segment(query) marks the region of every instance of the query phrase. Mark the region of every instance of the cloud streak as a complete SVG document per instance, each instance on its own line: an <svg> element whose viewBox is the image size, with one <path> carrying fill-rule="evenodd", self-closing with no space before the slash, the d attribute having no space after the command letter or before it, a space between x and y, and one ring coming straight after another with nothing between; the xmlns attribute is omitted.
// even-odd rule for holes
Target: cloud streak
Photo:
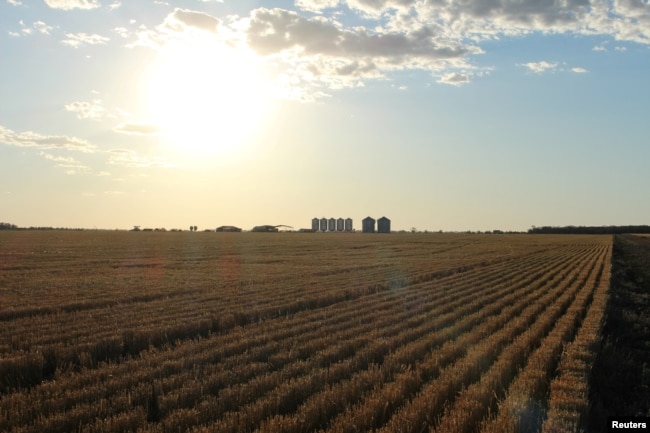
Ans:
<svg viewBox="0 0 650 433"><path fill-rule="evenodd" d="M60 42L63 44L75 48L85 45L103 45L107 43L110 39L106 37L95 34L79 33L66 33L66 38Z"/></svg>
<svg viewBox="0 0 650 433"><path fill-rule="evenodd" d="M69 175L76 174L80 172L84 173L88 173L92 170L90 168L79 161L72 157L68 157L56 156L42 151L38 154L46 159L56 163L56 166L65 169L65 173Z"/></svg>
<svg viewBox="0 0 650 433"><path fill-rule="evenodd" d="M92 153L96 151L96 147L84 140L74 137L50 135L44 135L29 131L27 132L16 132L0 125L0 143L12 146L37 148L42 150L57 149L87 153Z"/></svg>
<svg viewBox="0 0 650 433"><path fill-rule="evenodd" d="M151 135L156 134L160 132L160 127L156 125L146 123L130 122L126 122L117 126L114 130L119 133L131 135Z"/></svg>
<svg viewBox="0 0 650 433"><path fill-rule="evenodd" d="M164 158L151 158L140 156L134 151L127 149L114 149L107 152L108 156L108 163L111 165L133 168L170 168L175 166Z"/></svg>
<svg viewBox="0 0 650 433"><path fill-rule="evenodd" d="M78 9L94 9L100 7L100 4L95 0L45 0L45 2L50 8L55 9L67 10Z"/></svg>

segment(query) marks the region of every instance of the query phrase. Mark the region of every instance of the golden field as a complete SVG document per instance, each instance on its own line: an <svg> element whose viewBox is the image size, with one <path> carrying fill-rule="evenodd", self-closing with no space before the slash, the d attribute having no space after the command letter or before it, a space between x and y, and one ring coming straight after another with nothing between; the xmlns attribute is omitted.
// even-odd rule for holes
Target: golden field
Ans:
<svg viewBox="0 0 650 433"><path fill-rule="evenodd" d="M473 432L574 431L584 424L588 408L588 375L596 353L609 284L613 237L605 235L484 235L436 234L133 232L89 231L0 231L0 431L17 432L186 432L422 432Z"/></svg>

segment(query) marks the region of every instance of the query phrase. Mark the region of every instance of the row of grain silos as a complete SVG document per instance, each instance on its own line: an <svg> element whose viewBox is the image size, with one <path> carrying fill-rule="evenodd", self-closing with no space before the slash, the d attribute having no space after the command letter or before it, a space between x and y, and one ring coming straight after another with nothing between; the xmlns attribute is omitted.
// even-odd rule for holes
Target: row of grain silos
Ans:
<svg viewBox="0 0 650 433"><path fill-rule="evenodd" d="M334 218L312 218L312 231L317 232L319 231L324 232L349 232L353 231L353 221L350 217L345 219L341 218L336 219Z"/></svg>
<svg viewBox="0 0 650 433"><path fill-rule="evenodd" d="M383 216L377 220L369 216L362 220L362 232L367 233L375 233L375 222L377 226L376 232L381 233L391 233L391 221L387 217Z"/></svg>
<svg viewBox="0 0 650 433"><path fill-rule="evenodd" d="M353 232L353 220L350 218L342 219L344 218L326 218L312 218L312 224L311 231L316 232ZM367 233L372 233L376 232L383 233L390 233L391 229L391 220L383 216L376 221L370 217L366 217L362 222L362 232ZM377 230L375 230L375 223L377 223Z"/></svg>

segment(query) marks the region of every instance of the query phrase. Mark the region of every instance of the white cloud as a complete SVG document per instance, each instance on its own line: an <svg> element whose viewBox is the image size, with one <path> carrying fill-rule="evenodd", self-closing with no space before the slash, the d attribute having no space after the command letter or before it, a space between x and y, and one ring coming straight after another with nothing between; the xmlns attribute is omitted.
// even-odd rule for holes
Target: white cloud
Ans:
<svg viewBox="0 0 650 433"><path fill-rule="evenodd" d="M429 71L440 83L459 85L480 74L454 71L477 71L471 63L472 57L483 52L480 46L482 41L513 36L525 36L532 33L553 34L561 33L608 37L618 40L650 44L650 8L645 0L494 0L295 0L297 11L275 8L256 8L246 16L231 16L221 19L202 12L177 8L153 29L142 27L133 45L147 46L162 50L168 43L202 38L210 43L249 49L255 52L273 74L274 85L284 97L303 100L314 100L328 95L332 90L360 86L369 80L390 79L393 72L408 70ZM556 70L559 64L543 61L521 64L536 74ZM354 15L363 18L353 27L337 19L345 14L347 23ZM606 50L605 43L593 47L595 51ZM367 18L377 19L369 25ZM319 14L327 9L327 15ZM126 30L117 32L126 35Z"/></svg>
<svg viewBox="0 0 650 433"><path fill-rule="evenodd" d="M434 72L451 67L467 67L466 56L482 52L479 48L460 41L450 40L435 27L422 26L397 32L380 29L369 30L363 27L346 28L334 20L321 17L305 18L294 12L278 9L261 9L253 11L244 28L248 46L284 73L285 82L281 85L304 90L299 92L299 99L312 99L324 94L323 90L359 86L368 80L385 78L393 71L416 69Z"/></svg>
<svg viewBox="0 0 650 433"><path fill-rule="evenodd" d="M45 2L50 8L57 9L67 10L76 9L92 9L100 7L100 4L95 0L45 0Z"/></svg>
<svg viewBox="0 0 650 433"><path fill-rule="evenodd" d="M479 40L491 39L500 35L523 35L533 32L556 33L570 33L592 35L608 35L620 40L628 40L650 45L650 4L645 0L562 0L550 1L528 0L434 0L430 1L412 0L297 0L296 6L313 11L344 4L362 16L381 18L387 28L404 29L408 26L436 23L442 27L447 34L452 35L459 40L470 38Z"/></svg>
<svg viewBox="0 0 650 433"><path fill-rule="evenodd" d="M440 83L449 84L457 86L461 85L470 81L469 77L468 75L454 72L443 75L438 81Z"/></svg>
<svg viewBox="0 0 650 433"><path fill-rule="evenodd" d="M208 14L201 12L182 9L177 8L172 12L153 30L148 29L142 25L137 33L137 38L135 42L127 45L126 47L143 46L155 49L161 49L168 44L173 42L217 36L219 32L224 30L222 24L221 20Z"/></svg>
<svg viewBox="0 0 650 433"><path fill-rule="evenodd" d="M587 69L580 67L575 67L571 69L572 72L581 74L582 73L586 73L588 72Z"/></svg>
<svg viewBox="0 0 650 433"><path fill-rule="evenodd" d="M114 130L120 133L132 135L149 135L156 134L160 131L160 127L152 124L147 123L131 122L126 122L117 126Z"/></svg>
<svg viewBox="0 0 650 433"><path fill-rule="evenodd" d="M209 32L215 32L221 21L217 18L206 13L195 11L176 8L172 13L168 15L163 24L163 26L172 31L183 31L188 28L193 28Z"/></svg>
<svg viewBox="0 0 650 433"><path fill-rule="evenodd" d="M47 35L49 35L51 30L53 29L53 27L48 25L42 21L37 21L33 23L34 30L35 28L39 33Z"/></svg>
<svg viewBox="0 0 650 433"><path fill-rule="evenodd" d="M130 37L131 33L130 32L127 28L123 27L117 27L112 30L116 33L116 34L123 38L127 38Z"/></svg>
<svg viewBox="0 0 650 433"><path fill-rule="evenodd" d="M110 39L106 37L95 34L79 33L66 33L66 39L61 41L62 44L77 48L83 45L95 45L106 44Z"/></svg>
<svg viewBox="0 0 650 433"><path fill-rule="evenodd" d="M64 107L67 111L77 113L77 118L81 119L102 120L106 118L113 118L117 117L108 112L102 105L101 100L96 99L91 102L81 101L76 101L65 105Z"/></svg>
<svg viewBox="0 0 650 433"><path fill-rule="evenodd" d="M333 8L339 5L340 1L338 0L295 0L295 5L299 8L304 10L313 11L321 11L329 8Z"/></svg>
<svg viewBox="0 0 650 433"><path fill-rule="evenodd" d="M558 63L552 63L545 61L541 61L539 62L531 62L519 65L525 67L532 71L532 72L540 74L544 72L557 69Z"/></svg>
<svg viewBox="0 0 650 433"><path fill-rule="evenodd" d="M30 35L35 33L33 32L37 32L44 35L49 35L54 28L54 27L48 25L44 22L39 20L34 22L29 27L23 20L19 20L19 24L21 27L20 31L10 31L8 32L10 36L17 37L23 35Z"/></svg>
<svg viewBox="0 0 650 433"><path fill-rule="evenodd" d="M278 9L258 9L253 12L247 31L248 42L253 49L264 55L293 50L305 55L322 55L332 57L342 56L351 59L361 57L369 59L380 59L387 63L398 64L424 65L441 59L460 58L468 54L480 52L477 48L444 38L435 28L424 26L399 33L380 31L371 31L362 27L344 29L339 23L319 17L309 19L300 16L294 12Z"/></svg>
<svg viewBox="0 0 650 433"><path fill-rule="evenodd" d="M38 148L43 150L54 149L63 149L71 151L75 151L88 153L92 153L96 151L96 147L84 140L78 138L65 136L51 136L39 134L31 131L18 133L0 125L0 143L13 146L22 147L29 147Z"/></svg>
<svg viewBox="0 0 650 433"><path fill-rule="evenodd" d="M7 0L7 3L14 6L18 6L22 5L21 1L19 0Z"/></svg>

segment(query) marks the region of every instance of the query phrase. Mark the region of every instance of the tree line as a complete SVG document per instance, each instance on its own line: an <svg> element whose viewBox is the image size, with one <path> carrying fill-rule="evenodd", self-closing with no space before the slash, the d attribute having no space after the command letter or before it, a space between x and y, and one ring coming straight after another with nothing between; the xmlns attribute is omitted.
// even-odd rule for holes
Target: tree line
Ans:
<svg viewBox="0 0 650 433"><path fill-rule="evenodd" d="M530 234L613 234L636 233L650 233L650 226L646 225L625 225L623 226L549 226L537 227L533 226L528 232Z"/></svg>

